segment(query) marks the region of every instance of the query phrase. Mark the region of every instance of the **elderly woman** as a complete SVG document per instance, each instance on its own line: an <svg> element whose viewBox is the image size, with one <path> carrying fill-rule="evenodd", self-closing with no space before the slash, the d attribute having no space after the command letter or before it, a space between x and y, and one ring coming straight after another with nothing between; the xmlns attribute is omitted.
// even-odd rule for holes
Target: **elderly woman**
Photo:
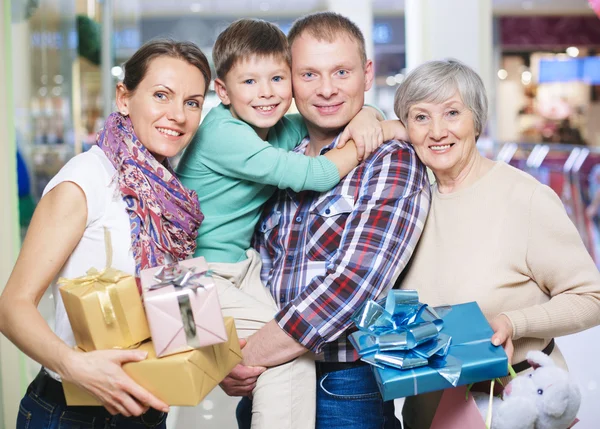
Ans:
<svg viewBox="0 0 600 429"><path fill-rule="evenodd" d="M543 350L561 366L566 367L563 357L554 343L554 337L578 332L600 323L600 275L557 195L531 176L504 163L487 159L479 154L475 144L486 123L488 105L483 81L471 68L455 60L428 62L415 69L400 86L395 97L395 112L406 127L413 146L421 161L432 170L436 180L432 190L432 203L425 229L401 287L418 290L421 301L435 305L476 301L490 322L495 333L491 341L496 345L503 345L517 372L527 370L526 353L530 350ZM410 429L428 429L441 393L435 393L407 398L403 411L406 427Z"/></svg>

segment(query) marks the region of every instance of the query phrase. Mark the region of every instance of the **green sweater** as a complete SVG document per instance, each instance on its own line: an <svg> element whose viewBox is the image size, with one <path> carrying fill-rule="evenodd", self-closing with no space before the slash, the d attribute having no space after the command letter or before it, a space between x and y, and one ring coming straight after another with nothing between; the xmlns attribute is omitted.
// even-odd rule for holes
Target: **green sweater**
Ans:
<svg viewBox="0 0 600 429"><path fill-rule="evenodd" d="M184 153L177 167L177 174L185 186L197 192L205 219L199 229L195 256L203 256L210 262L220 262L235 263L246 259L246 251L250 246L251 239L263 205L273 194L277 188L284 189L290 188L297 192L304 190L325 191L335 186L340 180L336 165L323 156L310 157L289 151L301 142L308 132L300 115L289 115L283 118L270 130L267 141L263 141L249 125L232 117L228 107L220 105L211 110L202 123L199 130Z"/></svg>

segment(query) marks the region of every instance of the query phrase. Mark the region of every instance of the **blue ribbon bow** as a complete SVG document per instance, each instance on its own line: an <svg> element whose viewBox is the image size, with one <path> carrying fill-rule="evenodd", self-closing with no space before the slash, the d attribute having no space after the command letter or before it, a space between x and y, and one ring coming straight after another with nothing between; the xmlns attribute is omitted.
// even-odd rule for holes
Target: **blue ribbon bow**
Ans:
<svg viewBox="0 0 600 429"><path fill-rule="evenodd" d="M350 335L350 340L363 361L380 368L391 367L403 370L416 368L428 365L454 386L458 384L462 366L461 361L448 354L452 340L450 336L442 333L444 323L442 317L450 311L450 306L433 308L419 302L417 290L391 290L382 307L383 302L369 301L353 315L352 319L359 330Z"/></svg>

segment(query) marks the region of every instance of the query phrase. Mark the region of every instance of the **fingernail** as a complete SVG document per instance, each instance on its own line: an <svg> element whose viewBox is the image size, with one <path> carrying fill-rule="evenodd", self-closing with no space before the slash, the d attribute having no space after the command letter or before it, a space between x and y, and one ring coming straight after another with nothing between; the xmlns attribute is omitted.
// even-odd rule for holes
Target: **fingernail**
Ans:
<svg viewBox="0 0 600 429"><path fill-rule="evenodd" d="M492 344L496 346L500 345L500 341L496 338L494 339L492 339Z"/></svg>

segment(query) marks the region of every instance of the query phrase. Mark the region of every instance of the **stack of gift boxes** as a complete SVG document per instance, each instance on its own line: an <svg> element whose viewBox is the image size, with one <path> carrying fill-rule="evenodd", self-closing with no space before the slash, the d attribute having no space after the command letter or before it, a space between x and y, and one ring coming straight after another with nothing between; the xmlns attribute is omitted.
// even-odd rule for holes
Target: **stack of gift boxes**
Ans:
<svg viewBox="0 0 600 429"><path fill-rule="evenodd" d="M141 271L142 296L140 296L135 278L110 267L100 272L91 269L85 277L61 280L60 290L78 348L83 352L106 349L134 349L148 352L144 361L125 363L122 368L133 380L169 405L196 406L241 360L241 352L233 320L222 316L216 287L204 258L195 258L174 264ZM64 381L63 386L67 405L100 405L99 401L73 384Z"/></svg>

